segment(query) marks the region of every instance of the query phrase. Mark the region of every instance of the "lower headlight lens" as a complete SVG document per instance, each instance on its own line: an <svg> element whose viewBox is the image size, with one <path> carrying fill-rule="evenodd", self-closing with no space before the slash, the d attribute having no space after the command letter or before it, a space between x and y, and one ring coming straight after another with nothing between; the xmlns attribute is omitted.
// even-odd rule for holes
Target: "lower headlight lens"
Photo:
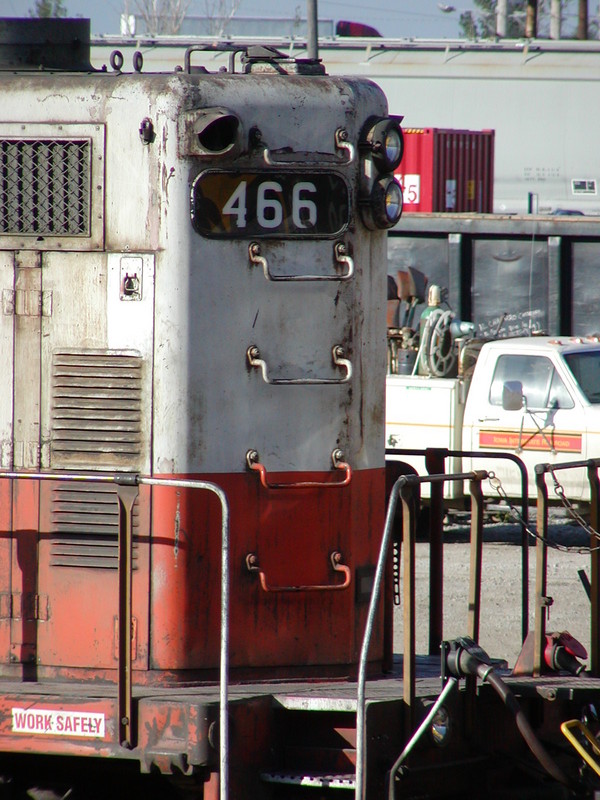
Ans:
<svg viewBox="0 0 600 800"><path fill-rule="evenodd" d="M390 225L394 225L401 217L403 201L402 190L400 184L393 178L387 185L385 191L385 212Z"/></svg>
<svg viewBox="0 0 600 800"><path fill-rule="evenodd" d="M388 175L381 177L374 183L363 214L367 226L373 229L383 229L393 227L401 217L403 201L401 186L393 176Z"/></svg>

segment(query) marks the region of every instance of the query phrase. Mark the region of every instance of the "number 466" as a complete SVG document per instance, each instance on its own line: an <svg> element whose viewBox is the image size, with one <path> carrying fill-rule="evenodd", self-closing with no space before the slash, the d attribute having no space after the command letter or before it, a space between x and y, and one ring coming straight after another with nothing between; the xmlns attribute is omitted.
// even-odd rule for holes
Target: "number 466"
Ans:
<svg viewBox="0 0 600 800"><path fill-rule="evenodd" d="M236 228L245 228L247 224L248 191L256 190L256 220L259 226L266 229L276 229L282 225L284 217L284 206L282 201L283 187L278 181L266 180L257 184L251 184L249 190L247 181L241 181L223 206L222 213L234 217ZM293 184L291 201L293 225L297 228L301 229L315 226L317 221L317 204L309 197L317 195L317 190L314 183L305 181Z"/></svg>

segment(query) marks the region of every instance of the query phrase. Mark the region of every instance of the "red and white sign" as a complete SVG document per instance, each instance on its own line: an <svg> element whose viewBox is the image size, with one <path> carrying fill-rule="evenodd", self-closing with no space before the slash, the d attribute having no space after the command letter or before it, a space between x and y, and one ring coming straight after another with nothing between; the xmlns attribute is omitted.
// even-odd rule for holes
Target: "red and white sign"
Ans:
<svg viewBox="0 0 600 800"><path fill-rule="evenodd" d="M419 204L421 199L421 178L420 174L408 174L396 173L396 177L399 181L403 190L403 203L405 206Z"/></svg>
<svg viewBox="0 0 600 800"><path fill-rule="evenodd" d="M35 708L26 709L20 708L12 708L12 731L18 733L33 734L60 735L84 738L105 738L105 714L83 711L70 711Z"/></svg>

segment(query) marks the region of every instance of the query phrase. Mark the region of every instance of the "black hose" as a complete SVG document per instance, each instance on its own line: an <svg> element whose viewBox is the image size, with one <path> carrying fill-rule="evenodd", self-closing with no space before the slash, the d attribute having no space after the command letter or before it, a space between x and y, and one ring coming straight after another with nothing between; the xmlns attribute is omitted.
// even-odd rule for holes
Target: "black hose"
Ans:
<svg viewBox="0 0 600 800"><path fill-rule="evenodd" d="M486 674L480 676L492 686L500 697L507 708L513 715L520 733L534 756L550 776L560 783L566 786L570 785L568 778L548 753L536 735L521 708L512 691L493 670L488 670Z"/></svg>

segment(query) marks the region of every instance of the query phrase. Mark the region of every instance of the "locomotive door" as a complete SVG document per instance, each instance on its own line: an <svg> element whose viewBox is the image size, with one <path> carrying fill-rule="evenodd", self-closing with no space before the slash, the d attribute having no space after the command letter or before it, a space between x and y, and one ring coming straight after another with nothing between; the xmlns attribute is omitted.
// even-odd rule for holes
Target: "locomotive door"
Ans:
<svg viewBox="0 0 600 800"><path fill-rule="evenodd" d="M153 281L153 259L149 256L51 252L42 254L42 293L45 305L41 319L39 348L40 460L41 469L61 473L86 472L95 477L117 472L147 472L150 464L149 420L141 408L149 407L151 368ZM36 658L39 665L115 669L118 649L118 506L114 486L97 482L47 481L41 484ZM142 534L149 526L140 497L134 507L133 644L134 667L146 666L148 570L148 540ZM123 291L123 277L137 270L141 290L133 297Z"/></svg>
<svg viewBox="0 0 600 800"><path fill-rule="evenodd" d="M0 251L0 296L2 300L2 308L0 314L0 366L3 383L3 390L0 394L0 469L11 470L13 466L12 454L13 450L13 402L14 392L13 369L14 335L13 316L10 312L12 299L14 295L14 252ZM11 568L12 549L12 525L11 482L7 480L0 480L0 661L6 663L15 657L11 652L11 640L13 592L16 588L10 584L15 571Z"/></svg>

